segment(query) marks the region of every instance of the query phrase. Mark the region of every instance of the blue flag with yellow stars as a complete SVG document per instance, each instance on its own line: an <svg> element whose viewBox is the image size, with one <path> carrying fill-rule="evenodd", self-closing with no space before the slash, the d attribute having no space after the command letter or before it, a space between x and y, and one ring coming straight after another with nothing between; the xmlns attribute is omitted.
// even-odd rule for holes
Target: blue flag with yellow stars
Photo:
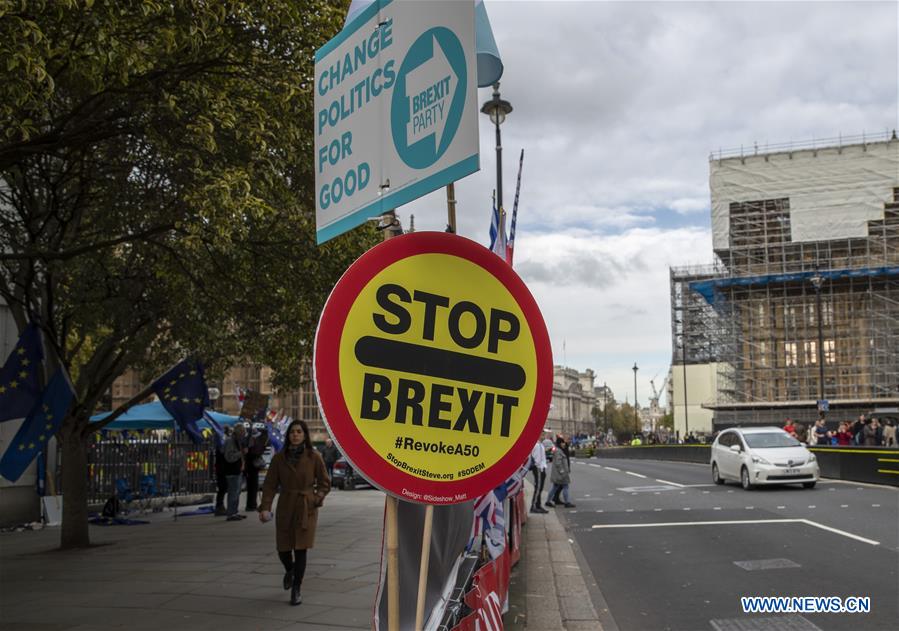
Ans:
<svg viewBox="0 0 899 631"><path fill-rule="evenodd" d="M0 461L0 473L10 481L15 482L58 430L74 396L73 390L65 373L60 369L54 374L39 400L23 423Z"/></svg>
<svg viewBox="0 0 899 631"><path fill-rule="evenodd" d="M199 362L184 360L170 370L152 384L153 390L166 410L173 416L180 428L190 436L194 443L199 443L203 441L203 435L195 423L203 417L204 409L210 405L209 397L202 366Z"/></svg>
<svg viewBox="0 0 899 631"><path fill-rule="evenodd" d="M43 356L40 334L37 324L31 323L26 327L0 371L0 422L12 419L24 418L31 412L40 394L38 382L38 374Z"/></svg>

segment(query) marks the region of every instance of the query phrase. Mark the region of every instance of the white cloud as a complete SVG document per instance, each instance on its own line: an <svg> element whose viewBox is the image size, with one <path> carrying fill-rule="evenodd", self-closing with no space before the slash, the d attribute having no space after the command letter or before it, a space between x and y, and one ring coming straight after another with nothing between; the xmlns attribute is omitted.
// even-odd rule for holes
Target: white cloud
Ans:
<svg viewBox="0 0 899 631"><path fill-rule="evenodd" d="M640 363L639 396L645 403L651 377L670 363L669 265L710 263L708 160L712 150L789 142L884 131L898 126L896 41L899 34L899 7L893 2L486 2L505 68L500 92L515 108L502 127L505 206L511 209L520 147L526 149L515 264L540 303L551 334L556 361L581 369L593 368L621 397L633 398L633 361ZM481 171L456 184L459 234L486 244L496 169L493 127L480 115ZM414 212L418 229L443 229L446 222L445 194L440 191L398 210L405 223ZM490 99L490 89L480 90L479 102Z"/></svg>

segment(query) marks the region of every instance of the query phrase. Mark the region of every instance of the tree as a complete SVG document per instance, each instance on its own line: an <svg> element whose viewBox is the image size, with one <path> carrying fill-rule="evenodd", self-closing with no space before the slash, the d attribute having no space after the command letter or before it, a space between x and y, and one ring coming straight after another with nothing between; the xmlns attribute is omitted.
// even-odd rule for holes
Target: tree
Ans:
<svg viewBox="0 0 899 631"><path fill-rule="evenodd" d="M273 366L278 384L286 387L299 381L301 362L310 352L319 312L331 287L350 262L378 239L371 228L357 230L319 248L314 243L313 52L339 31L346 7L322 0L297 1L107 0L0 0L0 58L4 71L0 87L0 295L9 306L20 330L32 319L38 319L47 342L48 372L62 364L73 378L77 397L61 427L64 508L61 547L89 545L86 502L86 440L93 430L88 419L114 379L130 365L151 376L187 354L195 354L215 370L242 358Z"/></svg>

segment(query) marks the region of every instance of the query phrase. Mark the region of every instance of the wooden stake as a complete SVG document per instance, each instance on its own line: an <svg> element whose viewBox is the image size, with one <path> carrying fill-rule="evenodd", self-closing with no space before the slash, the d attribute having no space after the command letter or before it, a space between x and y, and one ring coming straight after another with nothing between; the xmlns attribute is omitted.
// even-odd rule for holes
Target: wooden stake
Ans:
<svg viewBox="0 0 899 631"><path fill-rule="evenodd" d="M426 508L422 539L421 561L420 566L416 614L415 631L422 631L426 592L427 578L429 567L429 560L433 518L433 505L428 504Z"/></svg>
<svg viewBox="0 0 899 631"><path fill-rule="evenodd" d="M399 631L399 579L398 556L398 500L394 497L387 495L386 500L387 559L388 617L388 631Z"/></svg>
<svg viewBox="0 0 899 631"><path fill-rule="evenodd" d="M457 233L456 220L456 214L455 210L456 202L454 194L454 183L450 183L446 187L448 218L448 228L451 233Z"/></svg>

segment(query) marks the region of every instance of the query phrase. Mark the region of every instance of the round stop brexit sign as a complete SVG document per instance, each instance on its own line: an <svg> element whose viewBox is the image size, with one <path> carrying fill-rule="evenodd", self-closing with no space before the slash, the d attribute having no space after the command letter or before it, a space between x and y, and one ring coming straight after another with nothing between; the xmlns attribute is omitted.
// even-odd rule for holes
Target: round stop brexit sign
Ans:
<svg viewBox="0 0 899 631"><path fill-rule="evenodd" d="M348 269L329 296L319 323L314 352L315 382L321 410L330 434L350 463L375 485L402 498L420 503L441 504L465 502L494 489L524 463L544 424L552 394L552 358L546 327L533 297L511 267L483 246L457 235L423 231L388 240L367 252Z"/></svg>

